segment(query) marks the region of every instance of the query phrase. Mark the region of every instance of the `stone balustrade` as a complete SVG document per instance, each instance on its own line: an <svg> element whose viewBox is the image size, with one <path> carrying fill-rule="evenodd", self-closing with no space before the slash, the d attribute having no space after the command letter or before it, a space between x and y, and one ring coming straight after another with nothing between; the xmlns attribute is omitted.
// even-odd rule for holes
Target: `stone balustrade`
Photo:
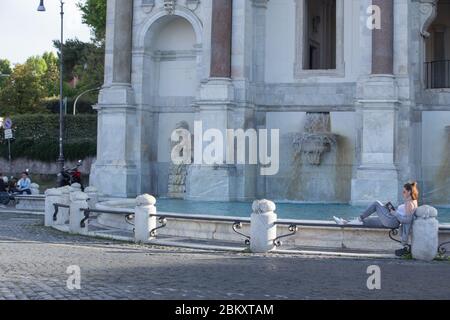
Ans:
<svg viewBox="0 0 450 320"><path fill-rule="evenodd" d="M158 226L158 217L166 215L157 213L156 200L152 195L144 194L136 198L134 209L121 209L116 207L109 213L115 218L124 216L115 222L115 227L125 230L134 231L134 240L138 243L148 243L156 239L158 235L222 241L242 241L248 233L250 240L250 251L254 253L266 253L276 248L274 242L279 236L289 233L289 228L277 218L276 205L271 201L265 199L253 201L251 217L243 220L239 227L239 232L233 231L231 222L235 217L200 216L187 218L182 214L168 214L167 218L170 222L166 227L158 228L158 233L152 233ZM338 227L330 222L324 221L305 221L297 220L302 232L293 233L289 238L284 239L283 244L296 247L300 246L307 249L349 249L373 251L392 250L398 249L399 244L390 240L388 236L389 229L379 229L352 227ZM70 223L65 225L67 231L77 234L90 235L89 228L89 219L85 219L84 209L94 210L90 197L97 197L95 189L86 188L86 193L79 191L74 187L71 193L69 187L50 189L45 192L45 225L60 228L64 224L63 219L67 219ZM437 209L427 206L418 208L416 220L413 225L411 253L415 259L429 261L436 257L438 244L450 240L450 228L439 230L439 225L436 218ZM59 213L57 221L53 221L54 203L67 204L71 207L63 218L64 211ZM133 227L125 222L127 217L134 217ZM117 225L117 221L123 221L123 225ZM107 219L103 218L102 223L107 223ZM70 191L70 201L66 201ZM104 206L100 206L101 210L105 210Z"/></svg>

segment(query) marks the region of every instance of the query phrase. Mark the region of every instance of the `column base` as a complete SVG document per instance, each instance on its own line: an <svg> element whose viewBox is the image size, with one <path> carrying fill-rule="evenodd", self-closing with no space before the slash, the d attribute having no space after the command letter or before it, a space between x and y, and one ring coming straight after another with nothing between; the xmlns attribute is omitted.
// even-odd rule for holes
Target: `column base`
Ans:
<svg viewBox="0 0 450 320"><path fill-rule="evenodd" d="M138 183L137 185L138 177L137 166L127 163L121 163L117 162L113 163L101 163L97 162L92 165L90 177L90 185L96 187L100 196L107 197L114 197L125 198L136 197L138 194Z"/></svg>
<svg viewBox="0 0 450 320"><path fill-rule="evenodd" d="M380 169L382 168L358 168L357 177L352 179L351 188L351 205L368 205L377 200L383 202L381 203L392 202L395 206L398 202L399 197L398 192L398 174L396 169L390 168Z"/></svg>
<svg viewBox="0 0 450 320"><path fill-rule="evenodd" d="M236 167L229 165L219 165L215 166L203 165L190 165L186 183L186 194L185 199L189 200L208 201L220 201L227 202L236 200L235 188L234 187L236 180Z"/></svg>

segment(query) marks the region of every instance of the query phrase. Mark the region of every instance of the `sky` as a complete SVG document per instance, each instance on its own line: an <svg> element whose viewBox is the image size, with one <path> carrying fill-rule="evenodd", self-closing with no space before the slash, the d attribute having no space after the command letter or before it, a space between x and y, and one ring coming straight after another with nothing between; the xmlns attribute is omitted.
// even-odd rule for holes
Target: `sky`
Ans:
<svg viewBox="0 0 450 320"><path fill-rule="evenodd" d="M25 62L28 57L35 55L40 55L47 51L58 52L53 47L52 41L60 38L60 0L44 0L46 12L38 12L37 8L39 4L39 0L0 0L0 59L7 59L13 64ZM81 22L81 13L75 5L81 0L64 0L65 3L64 8L65 13L64 18L64 35L65 39L76 37L83 41L89 41L91 36L89 28Z"/></svg>

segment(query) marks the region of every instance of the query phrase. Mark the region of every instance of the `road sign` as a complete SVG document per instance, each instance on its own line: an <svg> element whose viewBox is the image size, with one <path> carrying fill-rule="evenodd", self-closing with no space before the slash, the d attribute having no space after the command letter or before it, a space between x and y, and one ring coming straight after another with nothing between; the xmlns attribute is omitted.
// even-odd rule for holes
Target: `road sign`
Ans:
<svg viewBox="0 0 450 320"><path fill-rule="evenodd" d="M12 127L12 120L10 118L7 118L4 120L4 124L3 125L5 129L11 129Z"/></svg>
<svg viewBox="0 0 450 320"><path fill-rule="evenodd" d="M4 131L5 139L13 139L13 134L12 129L5 129Z"/></svg>

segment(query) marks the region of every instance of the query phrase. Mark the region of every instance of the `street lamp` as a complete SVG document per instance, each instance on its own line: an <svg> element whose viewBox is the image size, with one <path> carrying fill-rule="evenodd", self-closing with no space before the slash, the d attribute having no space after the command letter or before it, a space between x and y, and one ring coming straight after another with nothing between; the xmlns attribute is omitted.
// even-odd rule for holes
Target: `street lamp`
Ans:
<svg viewBox="0 0 450 320"><path fill-rule="evenodd" d="M63 45L64 39L63 35L64 27L64 1L60 0L60 4L61 12L60 10L61 20L61 29L60 52L60 116L59 123L60 121L59 140L59 156L57 161L58 163L59 174L58 175L58 185L62 187L63 178L62 173L64 170L64 164L65 160L64 157L63 142L64 126L63 103ZM37 11L42 12L46 11L44 4L44 0L40 0L40 3L38 7Z"/></svg>

